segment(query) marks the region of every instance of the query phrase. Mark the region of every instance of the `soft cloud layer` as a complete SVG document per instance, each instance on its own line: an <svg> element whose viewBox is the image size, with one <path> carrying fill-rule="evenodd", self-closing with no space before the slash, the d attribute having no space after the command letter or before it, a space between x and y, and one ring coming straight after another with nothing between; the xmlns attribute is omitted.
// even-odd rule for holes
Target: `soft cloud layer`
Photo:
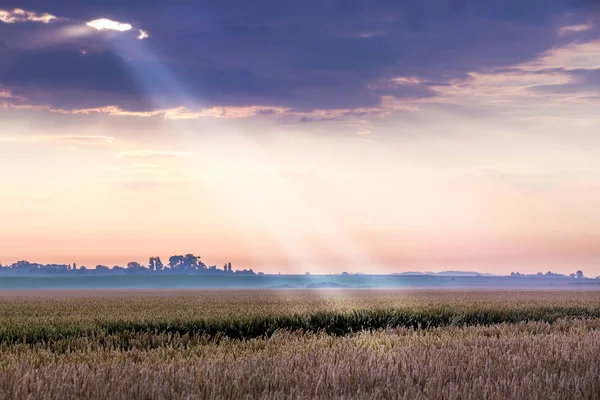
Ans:
<svg viewBox="0 0 600 400"><path fill-rule="evenodd" d="M0 22L2 22L10 24L24 22L35 22L47 24L51 22L59 20L59 18L53 15L46 13L38 13L17 8L11 10L13 11L0 9Z"/></svg>
<svg viewBox="0 0 600 400"><path fill-rule="evenodd" d="M579 25L575 25L563 26L559 28L559 35L567 35L572 33L589 31L593 29L593 25L589 24L581 24Z"/></svg>
<svg viewBox="0 0 600 400"><path fill-rule="evenodd" d="M0 99L7 99L12 98L12 93L9 91L5 89L0 89Z"/></svg>
<svg viewBox="0 0 600 400"><path fill-rule="evenodd" d="M94 135L38 135L29 137L27 138L35 141L48 142L52 142L62 144L107 144L112 142L116 139L112 136Z"/></svg>
<svg viewBox="0 0 600 400"><path fill-rule="evenodd" d="M530 107L534 107L538 114L550 114L557 116L561 114L561 109L547 108L552 104L563 107L570 103L575 104L600 105L600 86L588 80L600 71L600 40L592 40L584 43L569 43L554 48L540 54L530 61L514 65L507 65L481 72L468 72L465 78L451 80L442 84L424 83L437 95L419 102L440 103L449 103L468 106L479 105L492 105L514 114L532 112ZM407 78L395 78L402 81Z"/></svg>
<svg viewBox="0 0 600 400"><path fill-rule="evenodd" d="M275 119L292 118L299 122L337 120L370 116L378 117L401 111L416 111L418 107L397 100L389 96L383 96L378 107L347 109L317 109L305 112L283 107L267 106L256 105L258 106L237 107L233 106L214 107L196 110L192 110L184 106L168 109L163 109L144 111L130 111L115 105L101 107L81 109L68 109L54 108L48 105L35 105L4 102L4 107L45 111L58 114L89 115L97 114L110 116L129 117L159 117L169 120L193 120L205 118L242 119L240 118L262 117ZM4 92L5 98L12 99L9 92ZM3 92L0 92L1 99Z"/></svg>
<svg viewBox="0 0 600 400"><path fill-rule="evenodd" d="M119 153L118 157L122 158L139 157L183 157L191 155L189 152L174 151L152 150L144 149L146 150L139 150L123 152Z"/></svg>

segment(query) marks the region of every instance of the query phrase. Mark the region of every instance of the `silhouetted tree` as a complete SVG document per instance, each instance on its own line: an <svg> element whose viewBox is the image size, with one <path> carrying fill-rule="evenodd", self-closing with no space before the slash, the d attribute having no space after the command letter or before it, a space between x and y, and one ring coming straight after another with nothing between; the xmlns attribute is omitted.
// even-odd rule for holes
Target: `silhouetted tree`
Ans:
<svg viewBox="0 0 600 400"><path fill-rule="evenodd" d="M193 255L191 253L184 256L178 255L169 257L169 265L171 269L178 270L183 270L190 271L201 270L206 269L206 265L202 262L200 260L201 257Z"/></svg>
<svg viewBox="0 0 600 400"><path fill-rule="evenodd" d="M194 254L186 254L184 257L183 263L185 271L186 270L201 270L206 269L206 265L202 262L200 260L201 257L193 255Z"/></svg>
<svg viewBox="0 0 600 400"><path fill-rule="evenodd" d="M169 266L172 270L176 270L182 268L183 264L184 257L180 255L174 255L176 256L171 256L169 259Z"/></svg>
<svg viewBox="0 0 600 400"><path fill-rule="evenodd" d="M186 270L193 270L197 269L198 265L198 258L200 257L197 257L192 254L186 254L183 259L183 268Z"/></svg>
<svg viewBox="0 0 600 400"><path fill-rule="evenodd" d="M164 266L160 258L161 257L155 257L155 267L157 271L163 270Z"/></svg>
<svg viewBox="0 0 600 400"><path fill-rule="evenodd" d="M579 269L576 273L576 277L577 279L581 279L584 278L583 272L580 270Z"/></svg>
<svg viewBox="0 0 600 400"><path fill-rule="evenodd" d="M137 270L145 268L139 263L137 262L128 262L127 265L127 269Z"/></svg>

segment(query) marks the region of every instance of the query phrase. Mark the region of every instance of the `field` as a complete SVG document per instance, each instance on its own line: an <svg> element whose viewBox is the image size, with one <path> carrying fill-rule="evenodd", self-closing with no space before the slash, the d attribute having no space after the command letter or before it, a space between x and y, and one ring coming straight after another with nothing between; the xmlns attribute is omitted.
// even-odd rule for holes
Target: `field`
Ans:
<svg viewBox="0 0 600 400"><path fill-rule="evenodd" d="M409 399L600 399L600 292L459 292L455 291L423 292L368 290L295 290L241 291L133 291L0 292L0 399L106 399L252 399L313 398L336 399L360 398Z"/></svg>

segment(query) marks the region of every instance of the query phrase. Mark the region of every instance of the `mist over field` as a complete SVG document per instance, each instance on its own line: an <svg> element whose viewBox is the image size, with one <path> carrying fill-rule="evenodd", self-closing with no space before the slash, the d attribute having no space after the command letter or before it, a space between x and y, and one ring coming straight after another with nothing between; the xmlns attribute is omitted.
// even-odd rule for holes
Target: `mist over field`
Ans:
<svg viewBox="0 0 600 400"><path fill-rule="evenodd" d="M238 276L238 277L190 275L139 275L53 276L30 276L0 275L0 290L81 289L235 289L252 289L256 290L275 289L287 290L300 289L347 289L354 288L373 289L424 290L504 290L509 289L554 290L600 290L600 281L596 279L580 279L565 277L496 277L474 276L444 276L350 275L346 276L336 275L291 276L287 275Z"/></svg>

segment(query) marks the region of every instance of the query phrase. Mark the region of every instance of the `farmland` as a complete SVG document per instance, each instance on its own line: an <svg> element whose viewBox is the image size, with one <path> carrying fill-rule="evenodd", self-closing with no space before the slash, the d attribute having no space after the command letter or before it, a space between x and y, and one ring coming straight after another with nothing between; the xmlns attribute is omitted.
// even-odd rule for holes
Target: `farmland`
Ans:
<svg viewBox="0 0 600 400"><path fill-rule="evenodd" d="M0 292L0 398L117 398L121 399L252 398L537 398L541 399L600 398L600 292L423 292L368 290L210 291L136 291Z"/></svg>

